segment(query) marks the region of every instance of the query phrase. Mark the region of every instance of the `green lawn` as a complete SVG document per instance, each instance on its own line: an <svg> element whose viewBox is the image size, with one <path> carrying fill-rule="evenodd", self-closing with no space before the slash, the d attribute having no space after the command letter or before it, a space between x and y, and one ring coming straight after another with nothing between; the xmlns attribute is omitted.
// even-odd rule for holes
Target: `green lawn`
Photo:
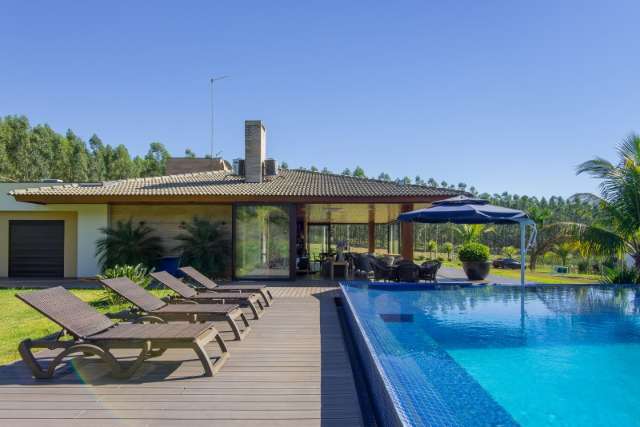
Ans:
<svg viewBox="0 0 640 427"><path fill-rule="evenodd" d="M527 281L548 284L597 284L600 280L600 276L596 275L582 274L574 273L559 275L555 275L551 274L548 268L538 267L533 273L527 269L526 274ZM520 278L520 270L508 270L492 268L490 274L502 277L519 280Z"/></svg>
<svg viewBox="0 0 640 427"><path fill-rule="evenodd" d="M19 359L19 355L17 349L20 342L27 338L38 339L59 331L60 328L33 309L14 297L16 292L30 292L21 290L9 289L0 289L0 325L0 366ZM104 290L73 290L72 292L81 299L88 302L102 312L117 312L127 308L126 305L109 306L100 302L104 295ZM160 297L166 295L167 291L151 291Z"/></svg>
<svg viewBox="0 0 640 427"><path fill-rule="evenodd" d="M599 283L601 278L600 275L572 273L560 275L552 274L550 265L538 265L535 271L531 272L527 267L526 274L527 281L548 284L595 284ZM490 271L491 275L517 280L520 280L520 270L513 270L497 269L492 267ZM457 261L445 261L442 265L449 267L462 269L461 264Z"/></svg>

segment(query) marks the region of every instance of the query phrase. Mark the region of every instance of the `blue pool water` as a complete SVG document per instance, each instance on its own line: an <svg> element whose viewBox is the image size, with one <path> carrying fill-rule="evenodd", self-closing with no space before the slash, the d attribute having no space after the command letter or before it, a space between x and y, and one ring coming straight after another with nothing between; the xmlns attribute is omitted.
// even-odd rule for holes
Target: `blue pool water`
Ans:
<svg viewBox="0 0 640 427"><path fill-rule="evenodd" d="M375 357L393 401L399 408L405 422L436 425L461 425L585 426L589 425L618 426L640 425L640 290L631 288L573 287L545 287L527 288L522 295L520 288L488 286L440 290L415 289L408 286L351 283L343 285L346 300Z"/></svg>

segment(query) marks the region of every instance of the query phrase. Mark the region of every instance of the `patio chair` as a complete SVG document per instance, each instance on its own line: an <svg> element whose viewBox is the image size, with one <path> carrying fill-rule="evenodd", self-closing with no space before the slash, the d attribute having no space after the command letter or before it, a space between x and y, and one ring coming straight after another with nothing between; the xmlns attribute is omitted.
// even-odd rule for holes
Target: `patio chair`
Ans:
<svg viewBox="0 0 640 427"><path fill-rule="evenodd" d="M62 331L55 338L36 340L26 339L19 344L19 354L36 379L48 379L53 377L65 357L80 353L84 355L97 356L109 366L111 376L119 378L130 378L145 360L162 354L169 348L191 349L195 352L203 366L206 376L212 376L222 367L229 355L224 341L212 323L186 324L167 324L155 317L137 319L141 322L148 321L152 323L116 323L62 287L60 286L28 293L20 293L15 296L61 327ZM126 369L111 352L112 349L133 349L140 349L139 355ZM37 360L31 350L44 348L52 350L63 349L45 368ZM212 364L204 346L215 340L221 351L220 357ZM71 340L60 340L65 333L71 336Z"/></svg>
<svg viewBox="0 0 640 427"><path fill-rule="evenodd" d="M374 280L384 280L386 281L394 279L394 269L386 264L385 262L373 256L369 256L370 264L374 272Z"/></svg>
<svg viewBox="0 0 640 427"><path fill-rule="evenodd" d="M254 315L254 319L259 319L262 315L264 311L263 305L259 299L257 294L245 294L234 292L221 293L208 291L199 292L166 271L150 272L150 276L158 282L179 295L180 299L168 301L171 303L189 301L193 301L197 303L222 303L237 304L243 307L249 307Z"/></svg>
<svg viewBox="0 0 640 427"><path fill-rule="evenodd" d="M193 267L187 266L179 269L183 274L197 286L205 288L210 291L217 292L229 292L252 293L258 293L262 296L266 306L268 307L272 305L274 299L269 289L264 285L248 284L244 285L240 284L231 284L219 285L210 279Z"/></svg>
<svg viewBox="0 0 640 427"><path fill-rule="evenodd" d="M437 282L437 272L441 266L441 262L436 260L437 261L426 261L420 265L420 279L430 281Z"/></svg>
<svg viewBox="0 0 640 427"><path fill-rule="evenodd" d="M418 282L420 277L420 267L409 260L405 260L397 264L396 269L396 279L401 282Z"/></svg>
<svg viewBox="0 0 640 427"><path fill-rule="evenodd" d="M133 314L144 316L148 315L155 316L167 321L188 321L192 323L208 321L227 321L231 328L237 340L242 340L250 330L249 323L242 309L236 304L198 304L194 302L186 302L178 304L170 304L156 297L126 277L110 279L99 279L102 284L127 300L137 308ZM242 331L238 326L237 321L243 326Z"/></svg>
<svg viewBox="0 0 640 427"><path fill-rule="evenodd" d="M368 279L369 277L374 275L374 271L371 265L371 260L370 262L369 254L357 254L354 258L354 263L355 275L357 278Z"/></svg>

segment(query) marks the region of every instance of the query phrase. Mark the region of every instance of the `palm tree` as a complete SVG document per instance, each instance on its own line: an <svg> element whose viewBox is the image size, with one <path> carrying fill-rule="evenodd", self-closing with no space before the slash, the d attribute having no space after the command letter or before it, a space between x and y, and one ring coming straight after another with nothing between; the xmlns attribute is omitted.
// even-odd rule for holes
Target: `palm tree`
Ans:
<svg viewBox="0 0 640 427"><path fill-rule="evenodd" d="M485 234L491 233L495 231L494 227L489 227L483 224L464 224L454 229L456 233L460 236L463 244L479 241L481 237Z"/></svg>
<svg viewBox="0 0 640 427"><path fill-rule="evenodd" d="M584 200L598 202L602 212L601 217L596 219L592 225L581 229L580 239L585 252L592 255L616 255L620 257L627 252L634 258L636 269L640 270L640 136L631 133L617 148L618 160L615 164L605 159L598 157L580 164L577 168L577 174L587 174L600 180L600 196L589 194L576 195Z"/></svg>
<svg viewBox="0 0 640 427"><path fill-rule="evenodd" d="M117 265L136 265L141 264L150 269L163 254L164 250L162 243L162 239L158 236L153 234L154 230L143 222L135 224L131 218L127 221L119 221L112 227L107 227L99 228L104 237L96 241L96 253L103 270L111 268Z"/></svg>
<svg viewBox="0 0 640 427"><path fill-rule="evenodd" d="M451 255L453 251L453 244L450 242L446 242L443 244L443 248L447 254L447 257L448 261L451 261Z"/></svg>
<svg viewBox="0 0 640 427"><path fill-rule="evenodd" d="M518 249L512 246L504 246L502 250L502 255L507 258L511 259L514 258L514 257L518 251Z"/></svg>
<svg viewBox="0 0 640 427"><path fill-rule="evenodd" d="M224 223L196 217L194 217L190 223L182 222L179 227L186 232L176 236L176 240L182 242L175 249L182 253L182 261L183 265L190 265L201 271L211 277L215 277L225 273L226 268L229 266L230 252L230 242L226 228Z"/></svg>
<svg viewBox="0 0 640 427"><path fill-rule="evenodd" d="M429 253L430 253L431 257L432 258L433 258L433 254L436 250L437 252L437 242L434 240L430 240L427 244L426 248Z"/></svg>
<svg viewBox="0 0 640 427"><path fill-rule="evenodd" d="M576 250L576 246L575 242L567 241L560 243L553 246L552 252L556 255L561 259L562 266L566 266L567 260L572 253Z"/></svg>

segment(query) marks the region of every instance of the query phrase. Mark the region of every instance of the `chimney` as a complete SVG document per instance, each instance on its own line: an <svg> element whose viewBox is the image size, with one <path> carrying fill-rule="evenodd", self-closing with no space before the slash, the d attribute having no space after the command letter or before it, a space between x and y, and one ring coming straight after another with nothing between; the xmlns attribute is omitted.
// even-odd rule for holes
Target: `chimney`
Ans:
<svg viewBox="0 0 640 427"><path fill-rule="evenodd" d="M233 160L233 172L235 175L244 176L245 174L245 163L244 159L240 158L236 158L234 159Z"/></svg>
<svg viewBox="0 0 640 427"><path fill-rule="evenodd" d="M244 170L246 178L246 182L261 183L263 178L263 165L266 155L266 132L265 128L260 120L247 120L245 123L245 155Z"/></svg>
<svg viewBox="0 0 640 427"><path fill-rule="evenodd" d="M274 176L278 174L278 164L276 160L271 158L269 158L264 160L264 175L267 176Z"/></svg>

